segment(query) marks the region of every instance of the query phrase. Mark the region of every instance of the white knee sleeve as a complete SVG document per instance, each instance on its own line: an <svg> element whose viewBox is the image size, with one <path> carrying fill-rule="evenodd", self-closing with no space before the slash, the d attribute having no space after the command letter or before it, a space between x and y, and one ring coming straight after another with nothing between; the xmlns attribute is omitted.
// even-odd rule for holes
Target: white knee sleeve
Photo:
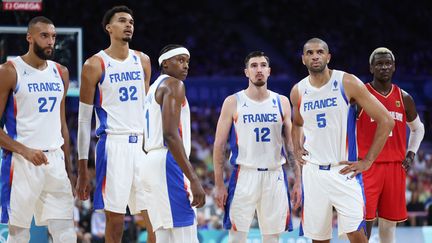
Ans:
<svg viewBox="0 0 432 243"><path fill-rule="evenodd" d="M168 229L159 229L155 231L156 241L157 242L170 242L170 230Z"/></svg>
<svg viewBox="0 0 432 243"><path fill-rule="evenodd" d="M156 239L157 243L161 242L166 243L181 243L185 242L192 243L199 243L197 235L197 227L195 223L194 225L182 227L176 227L169 229L159 229L155 231Z"/></svg>
<svg viewBox="0 0 432 243"><path fill-rule="evenodd" d="M268 235L268 234L266 235L262 235L262 237L263 243L278 243L279 241L279 234L272 234Z"/></svg>
<svg viewBox="0 0 432 243"><path fill-rule="evenodd" d="M7 243L22 243L29 242L30 238L30 232L28 228L24 228L16 226L10 225L9 226L9 234L7 239Z"/></svg>
<svg viewBox="0 0 432 243"><path fill-rule="evenodd" d="M243 232L230 230L229 233L228 243L246 243L247 237L248 232Z"/></svg>
<svg viewBox="0 0 432 243"><path fill-rule="evenodd" d="M381 218L380 217L378 221L379 223L379 234L380 242L385 243L395 243L395 236L396 222L389 221Z"/></svg>
<svg viewBox="0 0 432 243"><path fill-rule="evenodd" d="M73 220L62 220L58 219L60 220L49 220L48 223L48 229L53 239L53 243L76 243L77 241L77 236L75 231L74 228Z"/></svg>

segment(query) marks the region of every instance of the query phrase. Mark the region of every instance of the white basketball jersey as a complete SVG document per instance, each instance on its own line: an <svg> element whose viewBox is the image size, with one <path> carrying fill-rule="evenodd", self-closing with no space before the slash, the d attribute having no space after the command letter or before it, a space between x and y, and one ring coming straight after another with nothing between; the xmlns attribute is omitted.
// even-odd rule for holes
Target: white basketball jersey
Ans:
<svg viewBox="0 0 432 243"><path fill-rule="evenodd" d="M283 139L282 135L283 117L282 109L280 99L278 94L268 90L269 96L266 100L259 102L253 100L247 97L244 90L235 94L237 102L237 109L233 119L230 138L231 154L230 161L232 165L237 164L244 165L255 168L276 168L285 162L283 147Z"/></svg>
<svg viewBox="0 0 432 243"><path fill-rule="evenodd" d="M171 76L163 74L157 78L151 86L145 100L145 113L146 123L144 131L145 150L148 151L167 147L163 139L162 114L162 107L156 102L155 97L156 92L161 83ZM183 142L183 144L187 157L189 157L191 149L191 135L190 110L189 105L185 97L185 102L182 104L180 118L180 122L178 130Z"/></svg>
<svg viewBox="0 0 432 243"><path fill-rule="evenodd" d="M304 158L309 162L320 165L334 164L346 160L353 161L357 160L357 150L355 124L356 120L356 112L355 105L350 105L345 94L342 80L343 80L344 71L333 70L331 77L328 83L318 89L310 85L309 76L305 78L298 83L298 88L300 100L298 108L304 121L303 128L305 139L304 147L310 154Z"/></svg>
<svg viewBox="0 0 432 243"><path fill-rule="evenodd" d="M10 93L5 109L5 129L9 136L15 140L33 149L48 150L52 150L60 148L64 142L61 132L61 125L60 106L64 93L64 85L61 76L61 71L57 66L55 62L47 61L47 67L43 70L39 70L25 63L21 57L16 57L10 61L14 65L17 76L16 89Z"/></svg>
<svg viewBox="0 0 432 243"><path fill-rule="evenodd" d="M143 70L138 52L129 49L129 56L123 61L116 60L108 56L103 50L96 54L100 59L103 72L95 93L95 101L94 99L96 118L96 133L98 136L102 134L142 134L144 126L144 115L145 79Z"/></svg>

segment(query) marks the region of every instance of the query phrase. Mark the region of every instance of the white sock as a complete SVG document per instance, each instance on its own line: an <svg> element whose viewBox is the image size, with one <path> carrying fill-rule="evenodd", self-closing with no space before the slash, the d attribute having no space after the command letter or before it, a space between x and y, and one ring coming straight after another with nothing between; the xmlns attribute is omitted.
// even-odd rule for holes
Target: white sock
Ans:
<svg viewBox="0 0 432 243"><path fill-rule="evenodd" d="M30 238L30 230L27 228L18 227L18 226L9 225L8 227L9 229L9 234L7 239L7 243L22 243L29 242Z"/></svg>
<svg viewBox="0 0 432 243"><path fill-rule="evenodd" d="M76 233L74 229L74 224L72 219L68 220L62 219L57 219L53 220L48 220L48 229L53 239L53 243L76 243L77 241L77 237Z"/></svg>
<svg viewBox="0 0 432 243"><path fill-rule="evenodd" d="M243 232L239 231L230 230L229 233L228 243L246 243L247 237L247 232Z"/></svg>

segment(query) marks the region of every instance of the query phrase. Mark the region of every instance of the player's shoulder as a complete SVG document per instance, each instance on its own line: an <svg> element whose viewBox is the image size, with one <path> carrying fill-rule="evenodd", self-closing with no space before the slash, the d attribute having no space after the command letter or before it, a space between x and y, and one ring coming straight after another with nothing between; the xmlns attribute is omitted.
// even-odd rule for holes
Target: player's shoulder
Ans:
<svg viewBox="0 0 432 243"><path fill-rule="evenodd" d="M289 105L289 98L288 97L284 95L278 94L280 100L282 104L287 104L288 103Z"/></svg>
<svg viewBox="0 0 432 243"><path fill-rule="evenodd" d="M17 75L16 74L16 70L14 64L10 61L8 61L0 65L0 77L2 77L2 80L16 80Z"/></svg>
<svg viewBox="0 0 432 243"><path fill-rule="evenodd" d="M130 49L130 50L141 58L141 59L146 60L150 60L149 56L143 52L138 50L132 49Z"/></svg>
<svg viewBox="0 0 432 243"><path fill-rule="evenodd" d="M184 82L176 78L171 76L167 76L162 80L158 88L158 90L165 90L171 93L176 96L183 95L184 95L185 91L185 87Z"/></svg>
<svg viewBox="0 0 432 243"><path fill-rule="evenodd" d="M361 83L363 86L364 84L358 77L351 73L343 71L338 71L344 73L343 74L342 79L345 84L345 82L354 83ZM339 70L335 70L337 71Z"/></svg>
<svg viewBox="0 0 432 243"><path fill-rule="evenodd" d="M10 72L11 72L15 73L16 71L15 72L15 67L12 61L8 61L0 65L0 71L2 74L6 74Z"/></svg>
<svg viewBox="0 0 432 243"><path fill-rule="evenodd" d="M347 91L354 89L354 90L366 88L365 84L356 76L353 74L347 72L343 72L342 82L345 90Z"/></svg>
<svg viewBox="0 0 432 243"><path fill-rule="evenodd" d="M184 86L184 82L183 81L176 78L172 76L167 75L162 82L166 85L177 86Z"/></svg>
<svg viewBox="0 0 432 243"><path fill-rule="evenodd" d="M84 62L83 67L83 72L84 70L84 69L88 69L91 71L102 70L103 66L103 61L102 57L97 54L94 55L90 57Z"/></svg>
<svg viewBox="0 0 432 243"><path fill-rule="evenodd" d="M61 73L63 73L68 72L68 68L65 66L57 62L53 61L51 61L59 70L60 68Z"/></svg>
<svg viewBox="0 0 432 243"><path fill-rule="evenodd" d="M397 86L394 86L398 88L399 88L403 99L404 103L411 102L415 103L414 102L414 99L413 98L408 92Z"/></svg>
<svg viewBox="0 0 432 243"><path fill-rule="evenodd" d="M236 107L238 99L238 93L237 93L230 95L226 97L223 103L223 107L229 108L233 108Z"/></svg>

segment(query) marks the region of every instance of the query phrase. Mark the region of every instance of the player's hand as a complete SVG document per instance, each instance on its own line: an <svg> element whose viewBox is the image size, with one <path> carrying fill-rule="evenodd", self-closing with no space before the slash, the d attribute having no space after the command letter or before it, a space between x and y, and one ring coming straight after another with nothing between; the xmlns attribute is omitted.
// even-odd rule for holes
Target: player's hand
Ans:
<svg viewBox="0 0 432 243"><path fill-rule="evenodd" d="M402 161L402 166L407 173L410 168L414 159L415 155L415 153L411 151L408 151L408 152L403 162Z"/></svg>
<svg viewBox="0 0 432 243"><path fill-rule="evenodd" d="M89 199L90 189L89 179L88 170L89 169L85 168L80 171L79 170L77 181L75 188L77 197L81 200L85 200Z"/></svg>
<svg viewBox="0 0 432 243"><path fill-rule="evenodd" d="M77 177L75 177L70 173L68 173L68 177L71 185L71 188L74 199L76 195L76 190L74 186L75 184L76 186L76 180L73 180Z"/></svg>
<svg viewBox="0 0 432 243"><path fill-rule="evenodd" d="M44 164L48 164L48 160L45 154L41 150L37 150L29 148L26 148L22 154L22 155L25 159L29 161L36 166L39 166Z"/></svg>
<svg viewBox="0 0 432 243"><path fill-rule="evenodd" d="M191 204L192 207L196 207L199 208L205 205L205 193L198 178L194 179L196 180L191 181L191 189L193 196L193 200Z"/></svg>
<svg viewBox="0 0 432 243"><path fill-rule="evenodd" d="M291 198L293 206L293 210L296 210L301 206L302 196L301 182L299 181L297 181L294 183L293 190L291 193Z"/></svg>
<svg viewBox="0 0 432 243"><path fill-rule="evenodd" d="M353 178L364 171L368 170L370 167L372 163L366 161L360 160L358 161L353 161L355 162L349 161L342 161L338 163L341 165L347 165L339 171L339 173L344 175L351 174L349 178Z"/></svg>
<svg viewBox="0 0 432 243"><path fill-rule="evenodd" d="M216 185L214 190L214 194L216 201L216 205L223 210L224 210L226 204L227 196L228 196L226 187L224 185L218 186Z"/></svg>
<svg viewBox="0 0 432 243"><path fill-rule="evenodd" d="M308 162L302 157L305 156L309 155L309 152L302 147L300 149L296 149L294 152L295 158L296 160L301 166L306 164Z"/></svg>

